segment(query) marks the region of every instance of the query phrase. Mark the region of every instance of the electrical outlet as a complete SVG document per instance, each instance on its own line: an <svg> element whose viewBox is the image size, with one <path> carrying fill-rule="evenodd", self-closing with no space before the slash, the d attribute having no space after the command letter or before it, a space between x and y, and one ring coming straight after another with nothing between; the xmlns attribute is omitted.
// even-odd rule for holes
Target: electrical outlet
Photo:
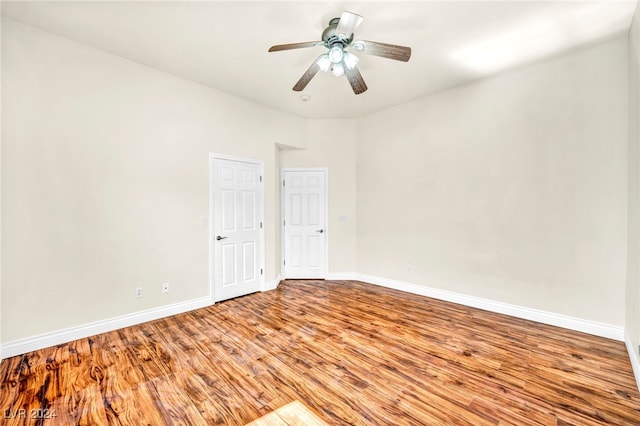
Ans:
<svg viewBox="0 0 640 426"><path fill-rule="evenodd" d="M142 287L137 287L135 290L135 297L138 298L142 297L143 293L143 291Z"/></svg>
<svg viewBox="0 0 640 426"><path fill-rule="evenodd" d="M168 293L169 291L169 283L166 282L162 284L162 292L164 293Z"/></svg>

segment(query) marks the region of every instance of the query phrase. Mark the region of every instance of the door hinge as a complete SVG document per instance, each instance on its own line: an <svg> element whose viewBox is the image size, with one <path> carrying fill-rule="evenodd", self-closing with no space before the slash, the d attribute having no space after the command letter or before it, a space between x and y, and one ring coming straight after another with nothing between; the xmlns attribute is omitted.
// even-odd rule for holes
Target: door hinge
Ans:
<svg viewBox="0 0 640 426"><path fill-rule="evenodd" d="M260 227L262 230L263 226L263 224L261 221L260 223Z"/></svg>
<svg viewBox="0 0 640 426"><path fill-rule="evenodd" d="M283 226L286 226L286 222L287 221L283 220Z"/></svg>
<svg viewBox="0 0 640 426"><path fill-rule="evenodd" d="M260 176L259 179L260 182L262 182L262 176Z"/></svg>
<svg viewBox="0 0 640 426"><path fill-rule="evenodd" d="M283 188L285 185L285 181L283 179Z"/></svg>
<svg viewBox="0 0 640 426"><path fill-rule="evenodd" d="M286 260L283 260L283 265L286 266Z"/></svg>
<svg viewBox="0 0 640 426"><path fill-rule="evenodd" d="M263 270L261 267L260 272L262 276L263 274Z"/></svg>

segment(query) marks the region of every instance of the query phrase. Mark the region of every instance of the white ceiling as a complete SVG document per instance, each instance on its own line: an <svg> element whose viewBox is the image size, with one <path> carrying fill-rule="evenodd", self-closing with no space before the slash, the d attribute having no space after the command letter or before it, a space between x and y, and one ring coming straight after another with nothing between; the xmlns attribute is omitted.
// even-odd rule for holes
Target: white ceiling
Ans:
<svg viewBox="0 0 640 426"><path fill-rule="evenodd" d="M274 1L243 2L198 1L54 2L2 1L3 16L129 59L271 107L309 118L334 118L359 116L577 47L628 32L637 0L624 1L568 2L479 1L463 2L440 1L385 2L341 1L290 2ZM359 67L370 90L360 95L354 95L346 79L319 72L302 93L311 96L310 102L301 102L299 93L290 89L324 48L320 47L268 53L266 49L275 44L319 40L330 18L339 16L344 9L364 16L364 21L356 33L356 38L412 46L412 57L407 64L361 53Z"/></svg>

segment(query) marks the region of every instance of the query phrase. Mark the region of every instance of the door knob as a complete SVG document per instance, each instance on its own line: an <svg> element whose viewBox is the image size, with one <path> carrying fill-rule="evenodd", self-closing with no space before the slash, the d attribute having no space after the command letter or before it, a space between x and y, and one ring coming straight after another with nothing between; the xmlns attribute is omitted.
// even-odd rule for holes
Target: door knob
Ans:
<svg viewBox="0 0 640 426"><path fill-rule="evenodd" d="M323 233L324 233L324 229L319 229L321 230L317 230L314 232Z"/></svg>
<svg viewBox="0 0 640 426"><path fill-rule="evenodd" d="M219 236L219 234L216 238L216 240L220 241L221 240L225 239L228 237Z"/></svg>

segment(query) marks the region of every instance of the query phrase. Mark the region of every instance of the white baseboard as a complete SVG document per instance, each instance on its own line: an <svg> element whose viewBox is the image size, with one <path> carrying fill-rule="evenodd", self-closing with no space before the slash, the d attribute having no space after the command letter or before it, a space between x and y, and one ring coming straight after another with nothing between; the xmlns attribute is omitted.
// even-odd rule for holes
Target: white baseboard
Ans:
<svg viewBox="0 0 640 426"><path fill-rule="evenodd" d="M278 285L279 285L280 281L282 281L281 275L278 275L275 279L275 280L265 282L261 290L262 292L269 291L277 289Z"/></svg>
<svg viewBox="0 0 640 426"><path fill-rule="evenodd" d="M358 280L377 285L463 305L534 321L612 339L625 341L623 327L578 318L530 308L476 297L453 292L385 278L364 274L356 274Z"/></svg>
<svg viewBox="0 0 640 426"><path fill-rule="evenodd" d="M358 280L358 274L353 272L330 272L325 275L325 279L328 280Z"/></svg>
<svg viewBox="0 0 640 426"><path fill-rule="evenodd" d="M638 352L634 347L631 339L629 335L625 333L625 345L629 356L637 386L640 391L640 358Z"/></svg>
<svg viewBox="0 0 640 426"><path fill-rule="evenodd" d="M331 280L357 280L385 287L446 301L552 325L626 342L636 378L640 378L640 361L635 351L629 349L629 339L625 338L624 329L620 327L530 308L495 301L395 280L360 273L328 273L326 279ZM0 349L2 359L51 346L141 323L211 305L210 296L200 298L125 315L23 339L7 342ZM266 282L262 292L277 289L282 277L278 275L275 280Z"/></svg>
<svg viewBox="0 0 640 426"><path fill-rule="evenodd" d="M53 332L8 342L2 345L1 352L3 359L48 347L118 329L193 310L211 305L211 296L200 298L137 312L90 323Z"/></svg>

